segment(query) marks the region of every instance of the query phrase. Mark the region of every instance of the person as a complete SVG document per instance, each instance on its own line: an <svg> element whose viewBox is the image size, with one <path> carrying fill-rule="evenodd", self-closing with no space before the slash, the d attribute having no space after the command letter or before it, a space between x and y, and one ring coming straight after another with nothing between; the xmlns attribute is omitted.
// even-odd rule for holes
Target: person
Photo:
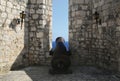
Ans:
<svg viewBox="0 0 120 81"><path fill-rule="evenodd" d="M57 52L57 54L60 53L58 54L62 53L60 54L66 54L71 55L70 51L68 46L65 45L65 41L63 37L57 37L55 43L56 43L55 47L50 50L50 55L53 55L53 53Z"/></svg>
<svg viewBox="0 0 120 81"><path fill-rule="evenodd" d="M69 56L71 55L69 50L68 52L65 46L65 42L64 38L60 37L59 37L57 38L56 39L55 43L56 41L56 46L53 50L53 47L50 52L50 55L52 55L51 64L52 67L49 71L50 74L71 74L72 72L69 68L71 64L71 61Z"/></svg>

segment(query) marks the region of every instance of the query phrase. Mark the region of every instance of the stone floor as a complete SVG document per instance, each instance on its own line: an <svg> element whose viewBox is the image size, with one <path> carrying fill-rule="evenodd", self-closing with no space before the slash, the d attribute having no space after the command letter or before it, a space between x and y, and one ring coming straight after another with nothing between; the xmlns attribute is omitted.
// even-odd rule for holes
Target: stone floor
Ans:
<svg viewBox="0 0 120 81"><path fill-rule="evenodd" d="M45 66L41 66L43 67L29 67L22 70L14 71L9 72L7 75L1 75L0 77L0 81L120 81L120 78L118 77L114 74L108 72L102 71L98 69L91 67L74 67L70 68L74 71L73 72L72 74L65 74L67 75L63 74L51 75L48 73L49 69L49 67Z"/></svg>

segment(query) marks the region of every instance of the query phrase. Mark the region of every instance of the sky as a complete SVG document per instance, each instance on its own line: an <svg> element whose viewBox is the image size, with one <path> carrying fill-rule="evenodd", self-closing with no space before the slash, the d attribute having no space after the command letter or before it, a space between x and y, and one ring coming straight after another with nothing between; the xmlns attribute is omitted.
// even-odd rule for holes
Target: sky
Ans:
<svg viewBox="0 0 120 81"><path fill-rule="evenodd" d="M68 42L68 0L52 0L53 5L52 6L53 10L53 14L52 27L52 39L54 42L56 38L59 37L59 36L64 38L66 42L67 40Z"/></svg>

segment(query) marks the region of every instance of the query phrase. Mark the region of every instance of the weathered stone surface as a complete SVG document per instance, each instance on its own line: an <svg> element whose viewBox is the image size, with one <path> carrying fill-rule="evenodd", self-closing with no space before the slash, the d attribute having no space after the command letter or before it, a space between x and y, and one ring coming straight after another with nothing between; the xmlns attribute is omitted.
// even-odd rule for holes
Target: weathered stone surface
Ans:
<svg viewBox="0 0 120 81"><path fill-rule="evenodd" d="M1 17L3 18L6 18L7 17L7 13L6 12L2 12L4 13L1 13Z"/></svg>
<svg viewBox="0 0 120 81"><path fill-rule="evenodd" d="M38 19L39 15L37 14L35 14L31 17L33 17L33 19Z"/></svg>
<svg viewBox="0 0 120 81"><path fill-rule="evenodd" d="M0 2L2 3L0 4L6 6L6 1L2 0Z"/></svg>
<svg viewBox="0 0 120 81"><path fill-rule="evenodd" d="M35 11L34 9L30 9L30 12L31 14L36 12Z"/></svg>
<svg viewBox="0 0 120 81"><path fill-rule="evenodd" d="M27 45L28 44L24 45L24 41L25 41L27 40L24 40L28 38L25 33L24 30L24 25L22 26L22 30L20 24L17 24L16 21L17 18L21 18L19 17L19 13L22 11L25 11L25 7L24 9L21 9L17 7L22 6L20 3L23 1L19 1L19 5L17 2L14 2L13 4L12 0L0 0L0 9L1 13L0 16L1 20L0 25L1 25L0 30L0 74L2 74L6 73L10 71L11 67L16 66L14 67L22 65L24 66L25 65L23 61L22 55L28 51L27 49ZM15 6L15 4L20 6L16 7L18 6ZM24 46L25 47L26 50L24 50ZM13 64L16 62L16 65ZM23 49L24 51L24 52L23 53ZM25 2L24 4L26 4ZM26 33L28 33L27 31Z"/></svg>
<svg viewBox="0 0 120 81"><path fill-rule="evenodd" d="M37 0L30 0L31 4L33 4L37 3ZM41 0L41 1L42 1L43 0Z"/></svg>
<svg viewBox="0 0 120 81"><path fill-rule="evenodd" d="M31 31L36 31L36 27L31 27Z"/></svg>
<svg viewBox="0 0 120 81"><path fill-rule="evenodd" d="M44 10L40 9L39 9L35 12L38 14L44 14Z"/></svg>
<svg viewBox="0 0 120 81"><path fill-rule="evenodd" d="M51 11L52 13L51 8L53 6L48 6L52 3L48 3L52 1L50 0L49 1L43 0L34 0L34 1L30 3L30 7L28 11L30 10L30 12L28 13L32 14L28 16L28 19L31 19L28 21L29 25L29 32L30 34L28 38L29 44L29 52L33 54L30 54L28 56L30 55L30 58L34 58L29 60L29 61L31 64L32 66L32 64L45 65L47 64L48 65L46 62L48 62L48 59L45 57L49 55L45 54L48 53L50 48L50 41L52 41L52 38L51 33L48 32L51 32L52 29L50 28L52 27L51 24L51 14L52 16ZM48 22L50 23L47 23ZM50 62L50 59L49 60Z"/></svg>
<svg viewBox="0 0 120 81"><path fill-rule="evenodd" d="M37 32L37 38L42 38L43 36L43 32L39 32L38 34Z"/></svg>
<svg viewBox="0 0 120 81"><path fill-rule="evenodd" d="M41 65L41 64L48 65L49 65L50 61L48 53L50 48L51 48L52 38L52 0L0 0L0 73L8 72L10 68L10 67L14 66L14 68L21 66L32 65L36 64ZM120 44L120 10L119 5L120 1L118 0L69 0L69 40L71 52L74 54L72 56L73 64L80 65L92 65L97 66L102 68L106 68L110 70L115 70L120 71L120 63L119 59L120 59L119 55L120 51L119 52ZM19 14L21 11L25 11L26 15L26 17L24 21L23 19L23 24L17 24L16 21L17 17L19 20ZM98 21L100 22L101 19L101 23L96 22L93 15L96 10L99 14L99 18Z"/></svg>
<svg viewBox="0 0 120 81"><path fill-rule="evenodd" d="M48 72L49 68L50 67L42 66L40 67L29 67L22 70L16 71L12 71L6 75L1 75L0 77L0 81L22 81L20 80L25 81L120 81L120 80L116 75L118 74L110 74L110 72L104 71L91 67L72 67L70 68L74 71L73 72L72 74L68 74L54 75L54 76L49 74Z"/></svg>
<svg viewBox="0 0 120 81"><path fill-rule="evenodd" d="M7 5L8 7L12 8L13 6L12 2L9 2L8 0Z"/></svg>
<svg viewBox="0 0 120 81"><path fill-rule="evenodd" d="M41 3L45 4L45 0L37 0L37 3Z"/></svg>
<svg viewBox="0 0 120 81"><path fill-rule="evenodd" d="M118 48L120 47L120 45L118 42L120 39L115 39L117 38L115 37L119 38L120 34L119 33L119 21L118 14L120 14L118 8L117 4L120 3L120 1L108 0L110 1L98 0L77 0L70 0L69 3L69 37L70 47L72 51L73 55L73 61L78 62L78 65L93 65L97 66L111 70L116 70L118 71L120 67L118 65L120 64L119 60L119 56L118 56L120 52ZM102 22L97 24L95 18L94 20L93 15L96 10L99 14L99 17L101 21ZM79 57L81 59L75 59ZM117 12L114 11L118 10L117 11ZM114 15L117 14L117 16ZM113 58L114 60L114 61L112 60ZM85 3L83 2L85 1ZM80 5L79 3L80 1ZM116 60L116 64L115 62Z"/></svg>

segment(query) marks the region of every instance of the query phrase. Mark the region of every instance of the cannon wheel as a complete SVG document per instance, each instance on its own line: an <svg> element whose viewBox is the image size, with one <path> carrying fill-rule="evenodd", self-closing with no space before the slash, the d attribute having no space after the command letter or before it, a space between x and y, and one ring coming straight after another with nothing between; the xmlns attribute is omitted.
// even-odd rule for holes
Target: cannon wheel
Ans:
<svg viewBox="0 0 120 81"><path fill-rule="evenodd" d="M65 55L61 55L57 56L54 56L54 57L51 62L52 68L56 70L63 71L67 70L70 66L71 62L69 56Z"/></svg>

